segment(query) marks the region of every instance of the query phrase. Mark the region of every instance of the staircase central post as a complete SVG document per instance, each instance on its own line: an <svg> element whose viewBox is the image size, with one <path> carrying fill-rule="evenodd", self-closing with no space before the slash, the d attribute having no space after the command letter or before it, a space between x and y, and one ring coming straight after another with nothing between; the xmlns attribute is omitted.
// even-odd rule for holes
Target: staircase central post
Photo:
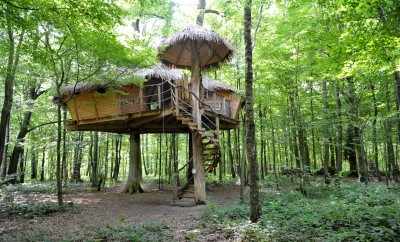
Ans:
<svg viewBox="0 0 400 242"><path fill-rule="evenodd" d="M192 131L192 141L193 159L194 167L193 171L194 179L194 190L195 200L196 204L204 204L206 200L205 183L204 169L203 165L202 154L202 139L201 135L199 131ZM192 51L191 84L191 89L192 93L197 97L192 97L192 116L194 121L197 125L197 129L201 129L201 112L198 98L200 98L201 72L200 61L196 42L193 41L191 51Z"/></svg>

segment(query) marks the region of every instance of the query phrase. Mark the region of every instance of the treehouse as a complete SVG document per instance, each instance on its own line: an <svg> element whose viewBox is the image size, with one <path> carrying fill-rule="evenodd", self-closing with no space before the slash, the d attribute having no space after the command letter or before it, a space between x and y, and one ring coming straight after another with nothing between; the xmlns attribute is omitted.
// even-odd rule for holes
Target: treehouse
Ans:
<svg viewBox="0 0 400 242"><path fill-rule="evenodd" d="M190 84L180 71L170 69L164 66L159 65L149 69L139 71L132 75L143 76L144 80L143 84L127 83L119 85L105 83L101 84L82 84L67 86L61 89L62 101L67 107L72 118L66 122L66 126L69 130L78 131L98 131L129 134L134 131L140 133L188 133L191 125L188 121L184 122L180 119L192 113L191 107L192 99L200 99L190 92ZM223 130L235 128L238 123L237 119L240 103L240 97L235 92L233 88L226 84L209 78L204 78L202 92L201 106L203 110L202 119L203 128L208 130L218 128ZM219 127L216 127L216 119L219 119Z"/></svg>
<svg viewBox="0 0 400 242"><path fill-rule="evenodd" d="M142 78L143 82L139 84L135 82L125 82L118 85L109 83L95 84L79 84L63 87L59 100L68 108L71 118L65 125L69 130L82 131L98 131L130 134L130 158L128 180L123 191L131 193L143 191L141 187L142 175L141 176L140 134L147 133L189 133L191 147L190 158L187 163L188 181L183 187L176 187L175 197L174 201L189 198L196 204L201 204L206 202L205 181L205 173L215 171L221 157L219 139L219 130L235 129L239 124L238 115L241 104L241 98L232 87L224 83L202 76L201 72L210 68L215 68L230 58L233 53L232 47L215 32L197 26L186 28L165 41L159 51L159 58L162 63L151 68L138 71L132 74ZM174 68L189 69L191 73L190 79L185 77L180 70Z"/></svg>

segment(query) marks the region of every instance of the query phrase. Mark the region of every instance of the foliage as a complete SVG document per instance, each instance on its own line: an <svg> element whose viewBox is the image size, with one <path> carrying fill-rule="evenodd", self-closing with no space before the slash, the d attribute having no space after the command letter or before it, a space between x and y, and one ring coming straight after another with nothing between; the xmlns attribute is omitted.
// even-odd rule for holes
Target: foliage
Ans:
<svg viewBox="0 0 400 242"><path fill-rule="evenodd" d="M248 211L246 204L238 204L228 207L221 208L216 206L210 206L203 216L203 220L211 222L232 230L238 230L242 229L241 236L252 236L267 235L264 240L283 241L395 241L400 235L400 202L398 190L391 190L380 184L366 186L351 182L346 182L337 187L316 186L310 189L309 197L306 197L297 191L269 192L264 194L263 215L260 223L250 230L243 230L247 223Z"/></svg>
<svg viewBox="0 0 400 242"><path fill-rule="evenodd" d="M140 242L167 241L172 239L168 226L158 223L145 223L140 225L132 225L112 226L98 229L93 237L94 240L117 241L136 241ZM85 241L91 241L89 240L85 239Z"/></svg>
<svg viewBox="0 0 400 242"><path fill-rule="evenodd" d="M57 203L51 202L42 202L38 203L37 202L33 203L4 203L0 208L0 215L6 217L12 217L16 216L25 218L30 219L38 217L49 216L59 212L67 212L71 213L71 212L75 213L79 212L78 208L71 203L60 207Z"/></svg>

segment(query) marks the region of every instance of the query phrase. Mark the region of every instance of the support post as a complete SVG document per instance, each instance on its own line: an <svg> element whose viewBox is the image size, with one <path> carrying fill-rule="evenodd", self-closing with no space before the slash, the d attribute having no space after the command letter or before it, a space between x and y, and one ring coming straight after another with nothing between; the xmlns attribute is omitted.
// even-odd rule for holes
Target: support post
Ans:
<svg viewBox="0 0 400 242"><path fill-rule="evenodd" d="M192 139L193 163L194 167L193 171L194 179L194 186L195 204L205 204L206 200L205 181L204 169L203 165L202 156L202 150L201 133L192 131ZM191 73L191 88L192 92L196 97L192 97L192 113L194 122L197 124L198 129L201 129L201 112L198 98L201 98L200 94L201 74L201 70L199 57L198 50L196 42L192 42L192 53L191 60L192 64Z"/></svg>
<svg viewBox="0 0 400 242"><path fill-rule="evenodd" d="M202 150L201 135L198 133L192 133L193 138L192 142L194 167L193 171L194 179L194 189L195 203L198 204L205 204L206 200L205 180L204 169L202 161Z"/></svg>
<svg viewBox="0 0 400 242"><path fill-rule="evenodd" d="M140 134L138 133L131 133L129 141L130 141L129 164L129 169L127 181L122 191L123 192L132 194L138 192L143 193L142 184L141 186L142 180L142 168L141 159L140 138Z"/></svg>
<svg viewBox="0 0 400 242"><path fill-rule="evenodd" d="M175 100L175 106L176 112L176 116L179 116L179 107L180 103L179 105L180 94L179 96L178 82L177 82L174 88L174 92L175 92L172 98Z"/></svg>
<svg viewBox="0 0 400 242"><path fill-rule="evenodd" d="M191 90L195 97L192 97L192 111L193 119L196 123L199 129L201 128L201 117L200 106L198 98L200 98L200 93L201 73L200 64L197 51L197 46L194 42L193 44L192 51L192 58L191 79Z"/></svg>
<svg viewBox="0 0 400 242"><path fill-rule="evenodd" d="M158 98L158 103L159 109L163 108L161 106L162 99L161 101L161 85L159 85L157 86Z"/></svg>

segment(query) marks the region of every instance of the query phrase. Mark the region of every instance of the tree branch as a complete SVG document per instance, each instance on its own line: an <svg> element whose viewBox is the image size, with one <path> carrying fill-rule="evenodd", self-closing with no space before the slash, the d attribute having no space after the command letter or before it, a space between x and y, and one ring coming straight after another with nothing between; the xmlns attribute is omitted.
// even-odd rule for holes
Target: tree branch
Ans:
<svg viewBox="0 0 400 242"><path fill-rule="evenodd" d="M43 123L33 127L27 130L27 134L28 133L37 129L41 127L53 124L55 124L59 121L50 121L52 122Z"/></svg>

